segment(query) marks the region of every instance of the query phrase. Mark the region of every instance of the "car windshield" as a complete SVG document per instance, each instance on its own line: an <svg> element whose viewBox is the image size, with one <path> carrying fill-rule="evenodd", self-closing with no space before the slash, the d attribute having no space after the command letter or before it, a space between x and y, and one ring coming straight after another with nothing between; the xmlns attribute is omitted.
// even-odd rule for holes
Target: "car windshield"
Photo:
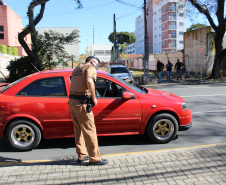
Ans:
<svg viewBox="0 0 226 185"><path fill-rule="evenodd" d="M14 82L9 84L1 89L0 90L0 94L1 94L8 89L14 85L28 77L27 75L26 77L24 77Z"/></svg>
<svg viewBox="0 0 226 185"><path fill-rule="evenodd" d="M122 79L117 77L117 76L112 75L108 73L109 77L110 75L111 77L116 79L122 83L125 84L132 89L140 93L145 94L147 93L145 89L143 88L139 88L127 82Z"/></svg>
<svg viewBox="0 0 226 185"><path fill-rule="evenodd" d="M113 67L115 68L111 68L111 72L112 74L119 73L129 73L128 69L125 67Z"/></svg>

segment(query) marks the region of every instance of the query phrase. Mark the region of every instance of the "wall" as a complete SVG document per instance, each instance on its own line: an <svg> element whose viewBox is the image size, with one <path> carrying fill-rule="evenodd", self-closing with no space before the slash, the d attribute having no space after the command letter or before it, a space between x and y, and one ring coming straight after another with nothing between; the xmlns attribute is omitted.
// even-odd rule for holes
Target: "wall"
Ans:
<svg viewBox="0 0 226 185"><path fill-rule="evenodd" d="M177 51L179 52L171 53L154 54L150 54L149 57L149 70L156 71L157 69L156 64L157 66L157 60L159 60L164 63L165 67L168 62L168 59L175 67L175 64L178 58L182 63L183 61L183 51ZM121 61L125 62L125 64L128 68L133 69L143 70L143 55L137 55L139 54L133 55L128 55L124 54L123 56L122 54L120 55ZM166 68L164 68L164 71L166 71Z"/></svg>
<svg viewBox="0 0 226 185"><path fill-rule="evenodd" d="M209 50L208 48L208 37L207 34L211 32L211 28L209 26L207 27L200 29L198 29L187 32L184 33L184 59L186 67L189 72L198 72L200 71L201 61L202 59L203 66L202 70L206 73L207 69L207 65L210 66L209 62L212 61L212 54L207 51L210 50L211 51L212 46L209 46L210 48ZM204 48L203 49L203 53L201 57L201 54L199 52L200 47ZM209 41L212 43L212 40L210 40ZM211 39L211 37L209 37L209 39Z"/></svg>
<svg viewBox="0 0 226 185"><path fill-rule="evenodd" d="M4 75L6 78L9 74L9 72L6 68L9 64L10 59L11 60L15 60L19 58L20 58L20 57L9 55L1 53L0 54L0 79L4 79Z"/></svg>

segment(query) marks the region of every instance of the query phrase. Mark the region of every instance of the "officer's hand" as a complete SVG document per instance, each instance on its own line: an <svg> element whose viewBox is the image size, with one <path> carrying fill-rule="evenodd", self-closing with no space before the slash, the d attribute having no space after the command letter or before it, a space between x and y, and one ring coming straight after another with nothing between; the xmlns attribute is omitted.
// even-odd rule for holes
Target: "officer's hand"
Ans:
<svg viewBox="0 0 226 185"><path fill-rule="evenodd" d="M95 107L97 104L97 99L95 98L93 99L94 105Z"/></svg>

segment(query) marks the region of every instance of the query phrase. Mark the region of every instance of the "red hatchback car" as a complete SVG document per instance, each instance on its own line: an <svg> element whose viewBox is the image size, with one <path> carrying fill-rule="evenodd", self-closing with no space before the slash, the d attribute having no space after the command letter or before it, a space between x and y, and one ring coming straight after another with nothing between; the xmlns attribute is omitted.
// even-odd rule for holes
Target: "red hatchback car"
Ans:
<svg viewBox="0 0 226 185"><path fill-rule="evenodd" d="M21 79L10 84L5 84L0 87L0 137L4 137L12 148L22 151L31 150L36 147L42 139L60 138L73 137L72 119L71 119L68 107L68 100L72 70L53 70L35 73ZM177 134L178 130L188 130L191 126L192 113L183 99L171 93L151 89L143 87L139 88L124 81L103 71L98 71L96 86L96 95L98 100L98 104L93 110L98 136L115 135L123 135L146 134L153 143L166 143L174 139Z"/></svg>

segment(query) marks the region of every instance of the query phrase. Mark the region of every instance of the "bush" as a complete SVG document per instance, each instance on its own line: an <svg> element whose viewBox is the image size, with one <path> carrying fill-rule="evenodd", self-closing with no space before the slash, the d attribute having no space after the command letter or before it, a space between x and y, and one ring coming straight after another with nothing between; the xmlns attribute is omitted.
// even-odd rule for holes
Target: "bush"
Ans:
<svg viewBox="0 0 226 185"><path fill-rule="evenodd" d="M43 70L42 61L40 59L26 56L27 57L22 57L19 59L15 61L10 60L8 67L7 65L7 69L10 73L9 72L9 76L6 81L10 83L24 77L33 73L38 72L38 70L41 71ZM34 64L35 66L35 67L33 66Z"/></svg>
<svg viewBox="0 0 226 185"><path fill-rule="evenodd" d="M13 51L12 47L7 47L7 54L12 55L13 55Z"/></svg>
<svg viewBox="0 0 226 185"><path fill-rule="evenodd" d="M0 52L3 53L7 54L7 46L5 45L0 45Z"/></svg>
<svg viewBox="0 0 226 185"><path fill-rule="evenodd" d="M18 48L14 47L12 47L12 52L14 56L18 56Z"/></svg>

